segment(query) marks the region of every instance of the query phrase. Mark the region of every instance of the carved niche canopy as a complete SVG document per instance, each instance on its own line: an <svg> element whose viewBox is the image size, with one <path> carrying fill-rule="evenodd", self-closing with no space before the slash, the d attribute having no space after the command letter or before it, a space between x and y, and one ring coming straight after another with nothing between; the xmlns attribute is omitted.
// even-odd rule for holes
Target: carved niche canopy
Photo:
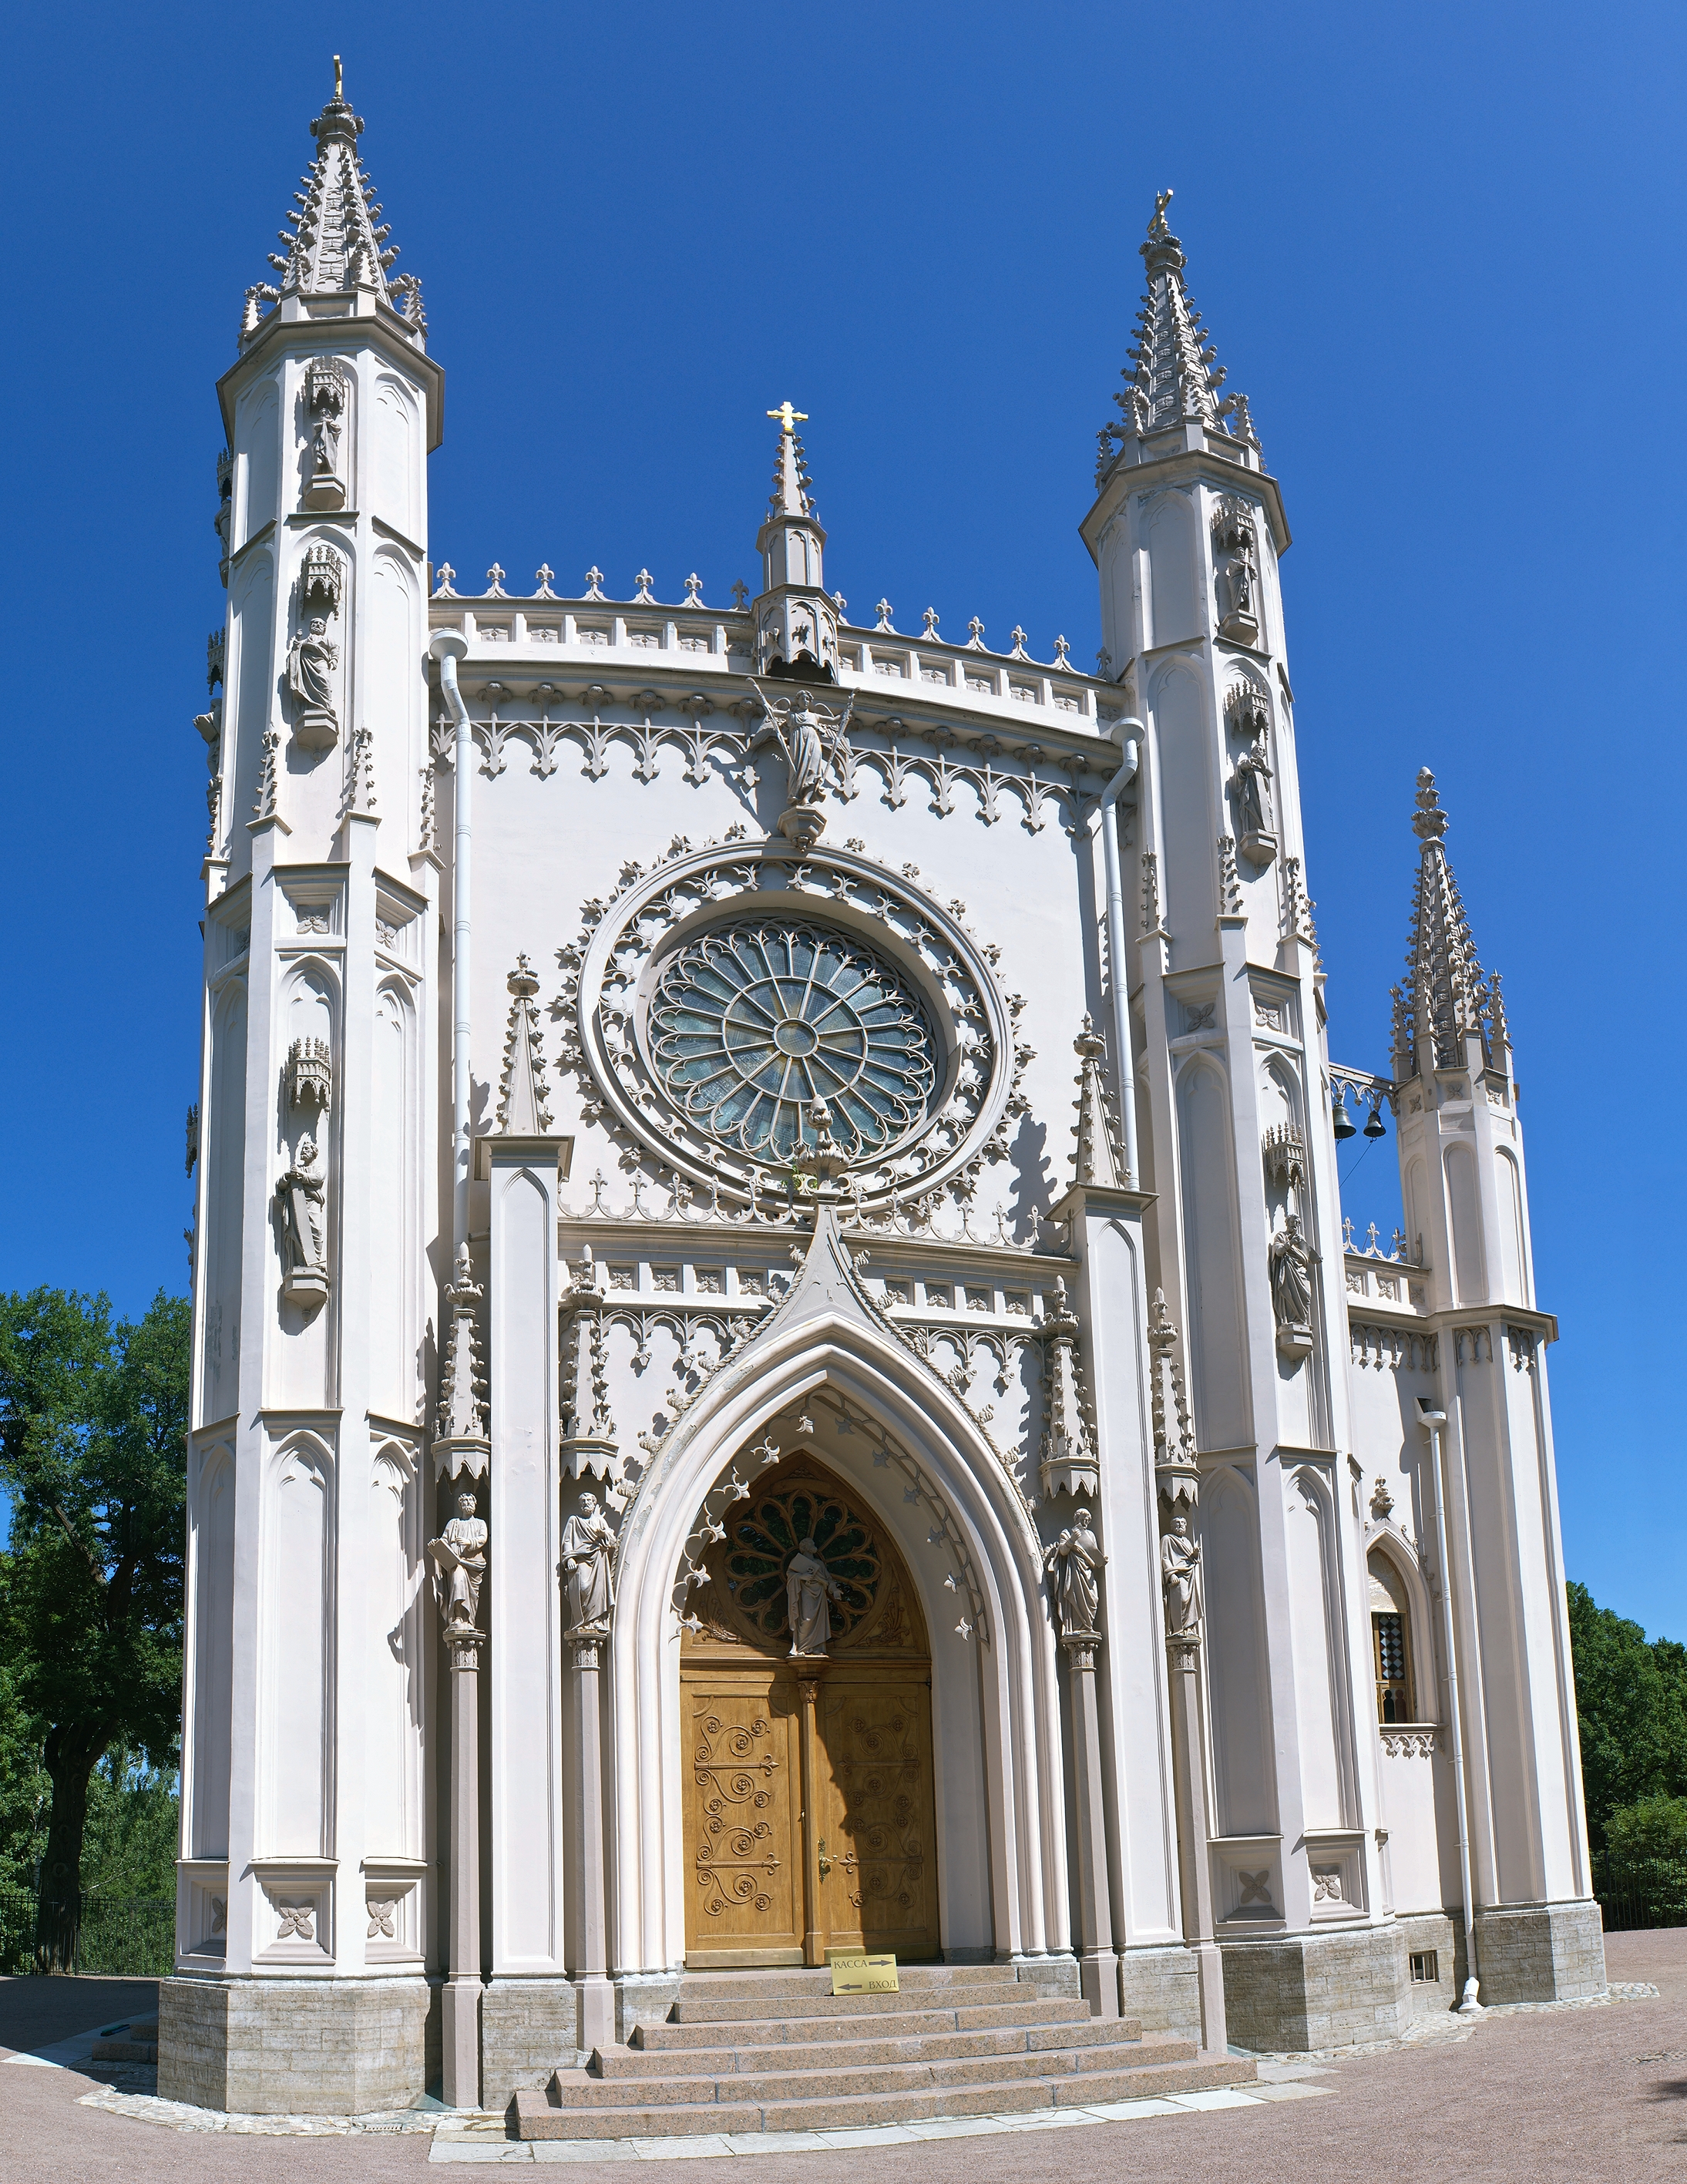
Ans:
<svg viewBox="0 0 1687 2184"><path fill-rule="evenodd" d="M693 1597L701 1630L685 1633L685 1651L714 1650L723 1646L784 1659L791 1648L785 1573L804 1538L813 1537L816 1553L838 1585L841 1597L831 1602L830 1657L925 1656L928 1651L924 1624L902 1557L879 1524L840 1480L800 1451L766 1473L725 1515L726 1535L701 1557L709 1581Z"/></svg>

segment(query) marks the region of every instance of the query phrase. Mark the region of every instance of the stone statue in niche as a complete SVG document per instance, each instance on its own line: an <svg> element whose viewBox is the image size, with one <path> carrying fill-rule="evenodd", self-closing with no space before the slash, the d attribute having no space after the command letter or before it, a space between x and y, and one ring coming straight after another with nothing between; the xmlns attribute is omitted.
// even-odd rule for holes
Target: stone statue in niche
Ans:
<svg viewBox="0 0 1687 2184"><path fill-rule="evenodd" d="M477 1624L480 1596L487 1566L488 1526L476 1513L476 1496L465 1488L456 1496L457 1515L447 1523L439 1536L428 1543L427 1552L433 1565L432 1588L447 1632L474 1630Z"/></svg>
<svg viewBox="0 0 1687 2184"><path fill-rule="evenodd" d="M791 1658L825 1654L831 1635L830 1602L843 1600L842 1589L818 1554L814 1536L804 1536L786 1568L788 1615L792 1635Z"/></svg>
<svg viewBox="0 0 1687 2184"><path fill-rule="evenodd" d="M326 1254L326 1182L320 1150L313 1137L308 1133L301 1137L291 1164L280 1178L275 1190L286 1265L282 1291L291 1301L307 1305L319 1304L328 1294L328 1273Z"/></svg>
<svg viewBox="0 0 1687 2184"><path fill-rule="evenodd" d="M303 496L303 506L313 510L338 510L345 504L347 495L340 471L340 451L343 416L347 401L347 382L344 370L337 359L315 358L306 367L303 392L309 438L309 467Z"/></svg>
<svg viewBox="0 0 1687 2184"><path fill-rule="evenodd" d="M600 1635L606 1632L614 1605L612 1565L616 1538L593 1492L585 1490L579 1496L577 1514L569 1518L563 1532L560 1571L565 1582L569 1609L569 1634L572 1636Z"/></svg>
<svg viewBox="0 0 1687 2184"><path fill-rule="evenodd" d="M326 749L334 746L339 733L332 677L339 664L339 647L326 635L327 621L320 614L309 617L305 630L294 636L289 647L285 670L287 689L296 703L295 733L299 744L308 749Z"/></svg>
<svg viewBox="0 0 1687 2184"><path fill-rule="evenodd" d="M1225 557L1219 571L1223 610L1220 625L1221 634L1233 642L1252 646L1259 636L1258 581L1255 559L1256 549L1253 514L1246 503L1230 496L1220 502L1213 518L1214 548Z"/></svg>
<svg viewBox="0 0 1687 2184"><path fill-rule="evenodd" d="M1199 1635L1203 1613L1200 1544L1189 1535L1188 1517L1180 1512L1172 1517L1170 1529L1161 1538L1161 1559L1165 1603L1166 1628L1168 1636L1194 1637Z"/></svg>
<svg viewBox="0 0 1687 2184"><path fill-rule="evenodd" d="M1050 1578L1053 1602L1061 1636L1064 1639L1093 1639L1098 1636L1099 1571L1105 1563L1088 1507L1079 1507L1072 1523L1045 1552L1044 1564Z"/></svg>
<svg viewBox="0 0 1687 2184"><path fill-rule="evenodd" d="M1272 777L1264 733L1260 733L1238 759L1229 785L1233 803L1238 844L1244 855L1258 866L1267 865L1276 855L1277 839L1274 833L1270 786Z"/></svg>
<svg viewBox="0 0 1687 2184"><path fill-rule="evenodd" d="M1314 1256L1296 1213L1289 1211L1269 1244L1269 1267L1273 1313L1277 1324L1278 1349L1287 1355L1303 1355L1311 1348L1311 1267Z"/></svg>

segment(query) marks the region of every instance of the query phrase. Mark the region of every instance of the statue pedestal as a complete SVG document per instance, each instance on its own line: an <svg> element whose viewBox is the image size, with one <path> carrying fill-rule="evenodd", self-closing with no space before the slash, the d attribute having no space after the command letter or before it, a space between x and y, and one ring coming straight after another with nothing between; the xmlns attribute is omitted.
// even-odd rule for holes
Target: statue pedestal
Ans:
<svg viewBox="0 0 1687 2184"><path fill-rule="evenodd" d="M1247 614L1232 613L1225 616L1220 626L1220 634L1228 640L1250 647L1256 645L1259 632L1259 624L1255 617Z"/></svg>
<svg viewBox="0 0 1687 2184"><path fill-rule="evenodd" d="M326 1300L331 1284L326 1273L313 1269L295 1269L286 1274L281 1285L282 1295L290 1302L308 1312L315 1312Z"/></svg>
<svg viewBox="0 0 1687 2184"><path fill-rule="evenodd" d="M331 473L314 475L309 481L302 496L303 506L312 510L337 510L344 507L347 497L345 487L338 476Z"/></svg>
<svg viewBox="0 0 1687 2184"><path fill-rule="evenodd" d="M336 715L326 709L304 707L297 714L294 727L295 740L301 748L314 750L326 750L334 747L339 738Z"/></svg>
<svg viewBox="0 0 1687 2184"><path fill-rule="evenodd" d="M1243 835L1239 844L1241 854L1257 867L1263 869L1274 861L1278 855L1278 841L1275 833L1255 832Z"/></svg>
<svg viewBox="0 0 1687 2184"><path fill-rule="evenodd" d="M811 849L824 830L826 824L825 814L816 807L807 805L791 805L781 814L777 822L778 831L805 855Z"/></svg>
<svg viewBox="0 0 1687 2184"><path fill-rule="evenodd" d="M1277 1333L1277 1347L1283 1356L1297 1359L1309 1355L1313 1348L1313 1337L1310 1329L1303 1327L1279 1327Z"/></svg>

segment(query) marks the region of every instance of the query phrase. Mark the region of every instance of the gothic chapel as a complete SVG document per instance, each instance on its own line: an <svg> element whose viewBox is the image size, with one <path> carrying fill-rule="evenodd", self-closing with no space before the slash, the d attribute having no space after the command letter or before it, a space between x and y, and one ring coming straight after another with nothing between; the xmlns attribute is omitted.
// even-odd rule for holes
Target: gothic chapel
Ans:
<svg viewBox="0 0 1687 2184"><path fill-rule="evenodd" d="M1431 775L1417 779L1418 871L1388 1077L1333 1063L1306 877L1278 566L1290 534L1247 404L1223 385L1161 198L1141 247L1147 286L1081 532L1098 569L1105 649L1094 675L1055 655L849 613L827 582L797 410L779 406L754 596L490 571L478 589L430 554L426 454L440 443L443 381L337 86L220 388L223 624L210 639L202 1091L177 1959L161 1995L159 2093L230 2111L367 2113L423 2097L511 2115L526 2138L756 2130L1078 2105L1247 2081L1255 2052L1387 2038L1422 2012L1602 1992L1601 1922L1590 1891L1546 1376L1555 1320L1535 1301L1522 1135L1500 983L1479 969ZM1359 1246L1337 1198L1337 1139L1395 1134L1406 1231ZM898 1992L833 1996L833 1958L894 1954Z"/></svg>

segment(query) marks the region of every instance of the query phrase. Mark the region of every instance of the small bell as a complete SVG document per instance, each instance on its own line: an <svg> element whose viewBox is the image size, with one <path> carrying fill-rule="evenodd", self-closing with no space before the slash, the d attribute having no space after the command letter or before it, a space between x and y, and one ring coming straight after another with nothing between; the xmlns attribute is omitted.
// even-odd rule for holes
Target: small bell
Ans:
<svg viewBox="0 0 1687 2184"><path fill-rule="evenodd" d="M1346 1106L1347 1089L1345 1084L1338 1084L1334 1089L1332 1112L1332 1121L1334 1137L1339 1141L1345 1140L1356 1134L1356 1127Z"/></svg>
<svg viewBox="0 0 1687 2184"><path fill-rule="evenodd" d="M1386 1135L1386 1128L1380 1113L1381 1095L1374 1095L1372 1099L1369 1115L1363 1127L1362 1134L1368 1139L1378 1139Z"/></svg>

